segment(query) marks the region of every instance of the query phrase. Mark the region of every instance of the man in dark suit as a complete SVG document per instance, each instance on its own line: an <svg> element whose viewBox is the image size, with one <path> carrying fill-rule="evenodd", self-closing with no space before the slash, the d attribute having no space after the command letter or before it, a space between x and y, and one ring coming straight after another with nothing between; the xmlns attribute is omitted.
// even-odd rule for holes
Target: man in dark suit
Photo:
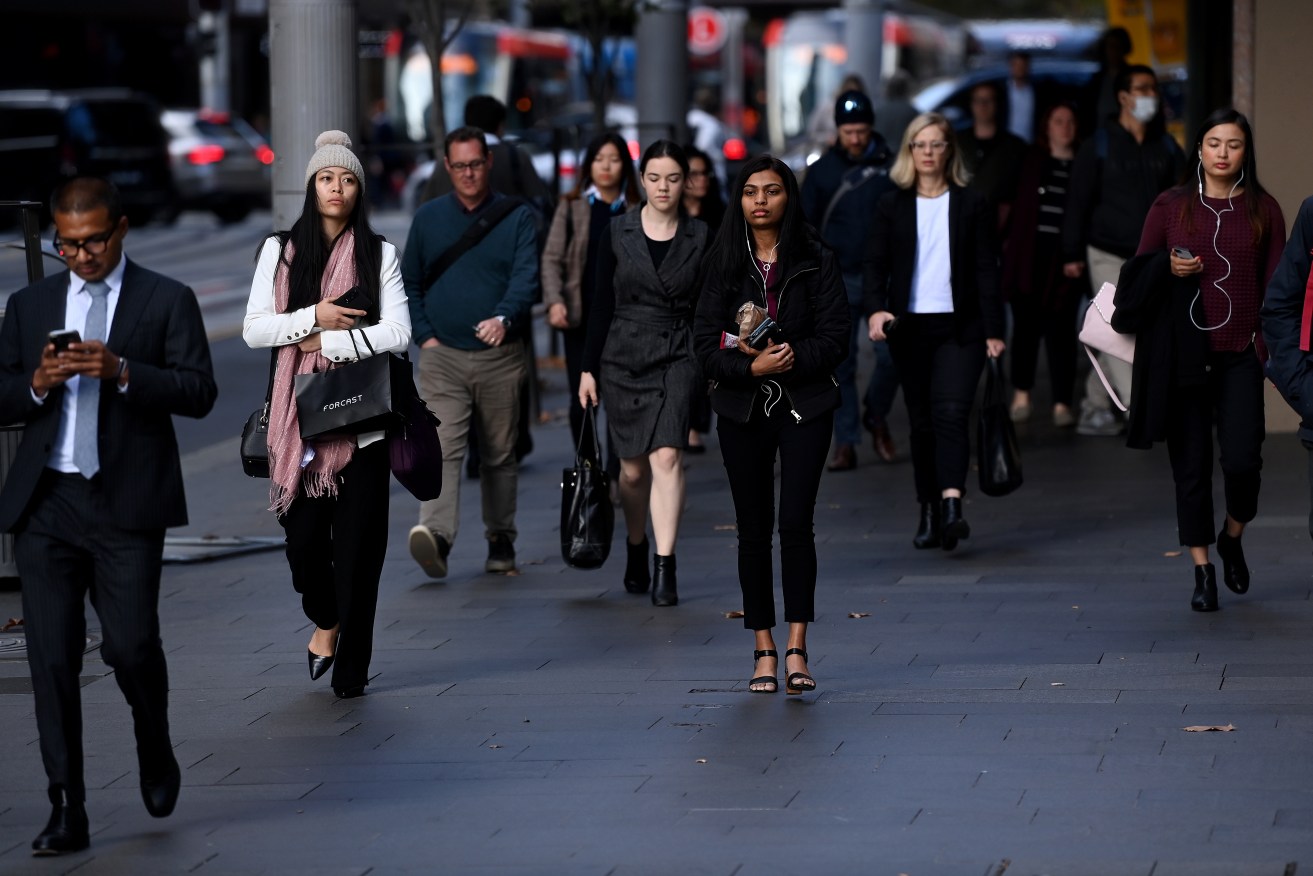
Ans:
<svg viewBox="0 0 1313 876"><path fill-rule="evenodd" d="M128 227L116 188L101 179L79 178L65 183L54 195L55 246L70 268L11 295L0 331L0 424L25 423L22 440L0 495L0 530L14 532L38 728L53 815L32 846L35 855L53 855L87 848L89 839L85 802L79 677L86 640L85 597L89 594L101 624L101 654L132 709L143 800L151 816L169 816L177 800L181 774L171 749L167 714L168 682L157 608L165 528L187 523L181 467L170 415L205 416L218 395L198 303L189 288L124 259L121 246ZM52 342L52 332L79 332L75 342Z"/></svg>

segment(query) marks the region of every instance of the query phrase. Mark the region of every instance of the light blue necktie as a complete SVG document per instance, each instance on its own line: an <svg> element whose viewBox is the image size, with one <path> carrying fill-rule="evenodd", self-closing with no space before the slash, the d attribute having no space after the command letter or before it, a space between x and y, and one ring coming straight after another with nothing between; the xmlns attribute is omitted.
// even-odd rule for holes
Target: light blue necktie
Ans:
<svg viewBox="0 0 1313 876"><path fill-rule="evenodd" d="M98 450L98 414L101 380L84 375L79 378L76 411L73 460L79 472L88 479L94 476L99 470ZM101 281L86 283L85 289L93 297L81 337L84 341L105 340L106 333L108 285Z"/></svg>

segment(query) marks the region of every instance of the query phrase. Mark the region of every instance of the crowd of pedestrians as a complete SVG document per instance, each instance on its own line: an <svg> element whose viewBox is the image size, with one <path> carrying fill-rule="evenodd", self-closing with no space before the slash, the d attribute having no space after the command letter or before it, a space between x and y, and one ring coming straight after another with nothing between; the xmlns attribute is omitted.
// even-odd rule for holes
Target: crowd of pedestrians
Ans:
<svg viewBox="0 0 1313 876"><path fill-rule="evenodd" d="M686 458L714 426L735 514L744 626L754 634L751 693L814 691L806 643L819 575L813 518L822 473L854 470L862 425L883 464L898 458L887 420L898 387L907 406L912 482L920 509L912 547L953 551L972 531L965 517L972 408L986 360L1011 355L1013 421L1032 418L1039 345L1047 350L1053 425L1091 435L1125 434L1132 449L1166 443L1174 480L1177 532L1194 563L1193 610L1219 608L1213 544L1226 588L1243 595L1251 585L1241 537L1259 510L1266 375L1301 416L1313 497L1313 281L1313 197L1303 204L1288 242L1280 208L1259 182L1253 129L1240 112L1218 109L1194 133L1190 160L1164 131L1155 75L1150 68L1111 63L1104 78L1116 110L1079 142L1080 107L1049 100L1029 82L1028 58L1014 55L1006 90L973 90L971 128L959 134L942 114L901 114L895 135L880 135L872 99L853 81L835 98L833 147L800 180L778 157L753 157L723 190L709 155L664 139L648 145L636 167L623 138L603 133L586 145L577 188L545 208L517 147L498 139L505 108L477 97L466 116L490 121L453 130L441 145L443 177L414 217L402 256L370 228L366 174L345 133L324 132L306 168L304 206L294 224L261 243L242 336L251 347L271 350L267 438L271 509L285 532L289 578L314 629L307 647L308 672L344 699L365 694L388 526L390 458L383 431L303 439L295 395L300 378L416 347L419 394L440 421L442 495L421 503L407 549L428 576L444 578L459 529L462 464L476 455L488 573L514 573L520 436L526 427L531 308L540 290L548 323L563 339L575 442L591 407L603 411L624 522L624 567L604 572L663 609L679 605L676 562ZM157 612L164 529L187 520L171 415L205 416L217 395L195 295L123 257L127 220L111 183L77 178L54 196L55 246L70 270L11 295L0 336L0 422L27 424L0 499L0 527L15 532L37 715L53 814L32 849L44 856L88 847L78 685L88 591L101 617L104 656L133 711L143 803L155 817L172 813L181 780L169 743L167 674ZM1133 366L1107 360L1111 392L1094 380L1076 405L1078 305L1105 282L1117 286L1113 327L1138 339ZM773 535L777 530L786 640L782 666L777 646ZM871 342L876 366L861 407L856 387L857 356ZM1220 522L1212 503L1214 432L1226 499ZM1125 422L1112 410L1109 392L1130 403ZM148 498L134 485L145 475L156 488Z"/></svg>

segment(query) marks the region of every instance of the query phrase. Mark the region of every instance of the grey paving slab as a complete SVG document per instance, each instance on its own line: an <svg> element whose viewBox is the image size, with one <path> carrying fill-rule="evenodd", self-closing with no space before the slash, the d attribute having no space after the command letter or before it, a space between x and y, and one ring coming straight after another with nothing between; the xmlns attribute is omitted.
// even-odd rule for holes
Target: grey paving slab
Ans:
<svg viewBox="0 0 1313 876"><path fill-rule="evenodd" d="M414 500L395 488L369 696L344 703L304 676L308 630L278 551L166 569L161 612L173 690L171 720L184 786L178 810L168 821L151 820L140 807L128 709L94 650L83 669L93 849L57 862L33 862L26 847L46 816L30 692L0 686L0 873L430 874L861 874L973 876L1270 876L1313 866L1313 663L1307 658L1313 594L1301 450L1289 435L1269 438L1260 515L1245 538L1256 585L1246 597L1222 593L1223 611L1208 617L1189 612L1190 569L1176 551L1166 455L1129 453L1115 441L1060 435L1036 423L1021 432L1028 484L1004 501L967 496L973 535L956 553L911 550L916 508L906 461L823 478L818 515L818 616L809 645L820 691L804 698L747 694L752 637L724 612L739 608L732 519L717 451L687 461L688 500L679 549L681 606L664 611L622 591L617 560L595 573L566 569L555 545L559 475L570 454L561 419L536 429L536 449L521 476L519 577L486 576L472 483L448 580L431 583L408 557L404 536L416 513ZM258 483L237 477L228 440L185 460L195 533L277 535ZM22 684L27 666L0 653L0 681ZM547 371L549 406L564 408L560 373ZM1189 724L1234 724L1234 733L1187 734ZM0 618L17 615L17 594L0 593Z"/></svg>

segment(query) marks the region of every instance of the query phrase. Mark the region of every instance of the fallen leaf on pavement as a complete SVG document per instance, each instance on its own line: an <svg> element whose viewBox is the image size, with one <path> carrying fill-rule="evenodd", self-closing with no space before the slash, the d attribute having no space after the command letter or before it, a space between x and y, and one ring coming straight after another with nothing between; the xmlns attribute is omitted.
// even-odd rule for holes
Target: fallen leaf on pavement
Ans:
<svg viewBox="0 0 1313 876"><path fill-rule="evenodd" d="M858 619L867 617L871 616L869 612L850 612L848 615L849 618Z"/></svg>
<svg viewBox="0 0 1313 876"><path fill-rule="evenodd" d="M744 618L744 612L740 610L732 610L724 612L724 617L727 619Z"/></svg>
<svg viewBox="0 0 1313 876"><path fill-rule="evenodd" d="M1169 558L1173 558L1182 556L1182 551L1178 550L1173 551L1168 551L1163 554L1163 556Z"/></svg>
<svg viewBox="0 0 1313 876"><path fill-rule="evenodd" d="M1232 724L1226 725L1194 725L1181 728L1187 732L1208 732L1212 731L1219 732L1231 732L1236 729Z"/></svg>
<svg viewBox="0 0 1313 876"><path fill-rule="evenodd" d="M487 746L490 749L500 749L505 747L499 744L492 744Z"/></svg>
<svg viewBox="0 0 1313 876"><path fill-rule="evenodd" d="M24 621L23 618L11 618L0 628L0 631L7 631L24 625Z"/></svg>
<svg viewBox="0 0 1313 876"><path fill-rule="evenodd" d="M736 524L720 524L713 527L714 531L732 531L736 530Z"/></svg>
<svg viewBox="0 0 1313 876"><path fill-rule="evenodd" d="M1065 683L1061 682L1052 682L1051 681L1050 686L1058 687L1061 686L1065 686Z"/></svg>
<svg viewBox="0 0 1313 876"><path fill-rule="evenodd" d="M705 758L700 758L696 760L697 765L698 764L705 764L709 761Z"/></svg>

